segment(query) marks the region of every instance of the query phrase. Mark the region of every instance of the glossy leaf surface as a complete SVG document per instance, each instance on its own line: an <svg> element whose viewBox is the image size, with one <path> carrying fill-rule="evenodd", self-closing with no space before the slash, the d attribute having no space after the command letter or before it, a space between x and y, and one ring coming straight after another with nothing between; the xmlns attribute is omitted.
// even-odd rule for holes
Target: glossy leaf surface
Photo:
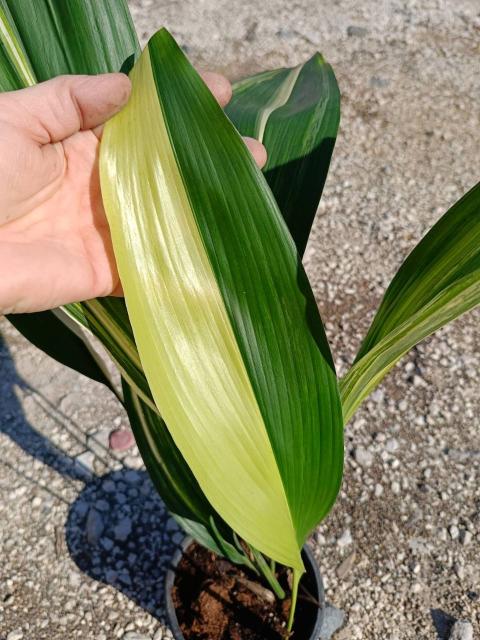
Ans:
<svg viewBox="0 0 480 640"><path fill-rule="evenodd" d="M156 403L176 443L212 505L239 534L264 553L290 566L301 568L299 549L309 531L328 511L338 491L343 463L341 415L333 366L316 305L297 254L268 188L244 145L215 100L167 32L163 30L152 39L132 73L133 91L129 105L106 126L102 144L101 161L102 189L129 313L138 349Z"/></svg>
<svg viewBox="0 0 480 640"><path fill-rule="evenodd" d="M94 74L120 70L127 57L139 51L138 42L127 4L124 0L2 0L9 10L22 44L38 82L63 74Z"/></svg>
<svg viewBox="0 0 480 640"><path fill-rule="evenodd" d="M337 134L340 116L340 95L334 72L318 52L307 62L292 69L282 69L258 74L235 84L232 100L225 111L241 133L261 140L267 148L268 160L263 171L300 254L304 252L326 179Z"/></svg>

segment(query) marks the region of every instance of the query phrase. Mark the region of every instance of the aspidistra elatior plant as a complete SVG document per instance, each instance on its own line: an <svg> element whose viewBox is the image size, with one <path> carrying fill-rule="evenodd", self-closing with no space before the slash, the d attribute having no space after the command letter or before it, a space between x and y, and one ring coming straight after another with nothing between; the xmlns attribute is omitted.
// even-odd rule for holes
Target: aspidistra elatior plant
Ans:
<svg viewBox="0 0 480 640"><path fill-rule="evenodd" d="M64 339L68 334L71 319L76 323L76 345L86 344L83 362L64 361L87 373L93 362L84 327L100 339L118 365L123 379L123 398L144 459L166 503L184 527L211 548L264 573L278 593L281 589L258 552L263 552L295 568L296 584L303 568L299 552L307 533L332 505L341 479L343 451L341 409L331 358L315 304L294 245L271 194L234 129L169 35L162 31L148 48L188 79L179 93L172 76L163 76L164 92L154 112L159 116L167 98L178 100L164 125L170 136L178 128L180 108L187 95L194 103L203 94L206 110L213 110L212 130L217 127L224 137L213 150L208 179L221 185L229 171L238 169L246 181L256 185L251 194L243 192L245 183L237 182L236 191L223 186L215 196L235 226L235 213L249 213L250 229L244 219L243 237L259 235L253 256L249 256L233 234L225 251L237 252L238 272L231 274L236 290L218 286L227 269L219 261L200 284L208 285L193 310L206 312L205 356L218 335L224 338L205 363L205 389L212 388L203 400L207 413L202 417L200 385L192 385L198 400L184 426L195 429L213 415L216 447L212 447L212 460L222 464L213 483L186 446L178 447L182 426L173 412L168 431L159 414L158 394L145 378L145 353L140 359L135 342L142 343L142 329L131 325L123 301L111 299L86 301L43 316L58 329L58 321L65 321ZM113 38L118 51L118 34L126 34L125 61L138 51L129 29L108 28L103 32L91 10L107 15L115 22L125 19L118 3L96 4L75 3L50 5L36 17L42 34L28 41L28 25L37 11L26 3L4 8L11 22L9 32L15 32L24 67L28 69L17 88L59 73L98 72L117 69L125 63L106 54ZM70 53L64 42L52 48L52 60L37 55L46 37L60 38L71 30L73 24L99 49L98 66L77 47ZM41 317L24 315L10 318L24 333L54 355L52 334L39 338L33 325ZM200 167L201 146L211 142L198 116L189 131L202 133L196 148L180 137L171 152L177 154L181 148L194 151ZM279 272L273 274L266 260L265 234L273 232ZM301 478L299 465L295 474L293 455L311 461L301 472L322 489L315 496ZM268 303L284 323L275 330L262 311ZM137 88L135 80L131 104L145 106L146 100L136 100L137 92L148 94L148 83ZM338 117L338 95L321 98ZM181 371L166 371L173 375L172 390L181 386ZM190 225L206 206L201 201L190 213ZM215 246L198 258L205 267L215 253ZM318 425L324 423L326 437L321 449L318 445ZM204 234L214 232L218 217L205 222ZM284 318L282 306L292 296L292 313ZM311 223L317 203L305 210L306 225ZM320 130L309 144L321 144L324 133ZM286 356L286 334L296 348ZM225 448L221 449L219 425L223 425ZM244 289L247 278L253 286L246 299ZM188 359L178 360L184 373L188 371ZM298 385L298 393L289 390L293 376ZM172 183L166 183L173 194L181 182ZM231 155L229 168L223 161L222 153ZM95 377L100 380L105 371L101 366ZM327 169L323 167L319 179L324 182ZM301 362L311 360L310 373ZM141 60L132 72L132 79L141 67ZM179 208L170 208L181 222ZM221 229L217 227L217 242L222 239ZM232 313L244 306L243 316ZM184 397L177 407L188 407ZM263 217L252 216L256 207ZM237 431L236 440L225 437ZM322 73L321 64L311 74ZM200 176L190 176L192 185ZM299 508L303 491L305 505ZM277 406L273 403L276 384ZM216 379L217 387L207 384ZM192 187L183 199L193 194ZM182 117L192 118L185 110Z"/></svg>
<svg viewBox="0 0 480 640"><path fill-rule="evenodd" d="M439 221L408 257L389 288L353 366L338 387L329 347L301 261L327 173L339 123L339 92L332 69L319 54L295 68L265 72L236 83L226 117L170 35L162 29L141 54L126 3L120 0L0 0L0 90L18 89L63 73L98 73L129 68L134 90L128 106L106 126L101 153L102 189L126 300L108 298L80 302L55 311L9 317L27 338L57 360L110 387L123 402L147 468L166 505L185 529L209 548L264 575L279 596L283 592L263 554L294 569L294 597L303 568L299 551L311 529L329 512L341 482L343 454L342 426L403 354L421 339L480 302L480 187L475 187ZM244 135L256 136L266 144L269 158L262 177L232 124ZM121 371L122 389L116 389L90 340L93 333Z"/></svg>

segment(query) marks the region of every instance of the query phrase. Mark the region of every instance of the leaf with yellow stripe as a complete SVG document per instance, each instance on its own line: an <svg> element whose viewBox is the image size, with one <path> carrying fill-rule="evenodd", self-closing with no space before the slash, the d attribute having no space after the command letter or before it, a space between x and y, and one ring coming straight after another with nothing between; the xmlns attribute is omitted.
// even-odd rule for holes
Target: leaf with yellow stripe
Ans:
<svg viewBox="0 0 480 640"><path fill-rule="evenodd" d="M19 35L8 5L7 0L0 0L0 91L8 91L20 89L35 83L35 77Z"/></svg>
<svg viewBox="0 0 480 640"><path fill-rule="evenodd" d="M300 549L310 531L333 505L341 479L343 463L342 418L334 367L315 301L291 238L268 187L239 136L189 62L164 29L152 39L131 73L133 91L128 106L105 126L100 161L102 190L129 315L141 361L157 406L175 442L212 506L241 537L271 558L302 571Z"/></svg>
<svg viewBox="0 0 480 640"><path fill-rule="evenodd" d="M234 83L232 101L227 105L226 112L241 134L258 138L267 147L268 159L263 171L300 254L304 252L326 179L337 134L340 117L340 93L333 70L320 54L316 54L305 63L295 67L264 72Z"/></svg>
<svg viewBox="0 0 480 640"><path fill-rule="evenodd" d="M95 74L110 71L119 71L126 59L130 56L139 52L139 45L126 0L0 0L0 8L7 12L7 24L13 26L17 41L21 43L21 51L28 60L37 82L41 82L62 74Z"/></svg>
<svg viewBox="0 0 480 640"><path fill-rule="evenodd" d="M122 375L123 402L145 464L160 494L167 506L184 528L206 546L220 554L223 548L231 560L248 564L248 559L237 552L229 553L233 539L232 533L208 502L185 461L172 440L154 403L141 365L123 299L106 298L68 305L63 309L38 313L9 315L8 319L26 338L56 360L95 380L105 383L118 395L105 366L92 342L92 334L100 340ZM60 0L39 0L34 4L24 1L0 0L0 78L0 91L22 88L37 82L9 6L13 9L40 78L45 79L56 73L106 72L114 70L137 46L126 4L121 0L98 0L94 3L72 0L67 4ZM82 33L81 40L71 38L71 22L73 17L77 31ZM34 33L27 28L34 19L37 29ZM115 47L111 43L111 34L116 32ZM111 23L106 29L106 20Z"/></svg>
<svg viewBox="0 0 480 640"><path fill-rule="evenodd" d="M438 329L480 304L480 182L448 210L412 251L398 271L387 290L353 366L341 382L342 400L345 422L349 420L359 405L407 351Z"/></svg>

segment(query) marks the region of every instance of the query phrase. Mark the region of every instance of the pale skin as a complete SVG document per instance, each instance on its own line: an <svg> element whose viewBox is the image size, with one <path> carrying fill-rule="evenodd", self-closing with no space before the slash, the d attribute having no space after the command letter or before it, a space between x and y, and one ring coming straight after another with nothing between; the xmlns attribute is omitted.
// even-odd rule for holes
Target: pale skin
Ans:
<svg viewBox="0 0 480 640"><path fill-rule="evenodd" d="M63 76L24 90L0 94L0 314L32 312L54 308L67 303L110 295L121 295L121 285L115 263L108 225L102 203L98 171L98 155L102 125L125 105L130 95L130 82L124 74L105 74L98 76ZM225 107L231 96L231 87L227 80L218 74L205 73L203 79L221 105ZM266 150L257 140L245 139L247 144L260 167L266 162Z"/></svg>

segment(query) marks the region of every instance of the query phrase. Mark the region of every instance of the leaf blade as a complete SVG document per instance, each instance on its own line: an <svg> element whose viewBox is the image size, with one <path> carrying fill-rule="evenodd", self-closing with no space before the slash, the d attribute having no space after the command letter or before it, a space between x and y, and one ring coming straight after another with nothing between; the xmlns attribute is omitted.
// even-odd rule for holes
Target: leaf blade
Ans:
<svg viewBox="0 0 480 640"><path fill-rule="evenodd" d="M405 353L416 344L439 328L480 304L480 182L448 210L407 257L390 284L352 367L340 384L345 423L349 420L361 402Z"/></svg>
<svg viewBox="0 0 480 640"><path fill-rule="evenodd" d="M31 66L39 82L64 74L93 74L106 72L119 71L126 58L139 52L138 42L127 4L122 0L42 0L3 0L9 10Z"/></svg>
<svg viewBox="0 0 480 640"><path fill-rule="evenodd" d="M104 384L116 393L115 388L107 369L100 357L88 343L88 337L79 333L75 334L66 322L52 312L47 311L34 314L34 319L31 314L17 314L6 316L10 323L30 342L58 362L97 382Z"/></svg>
<svg viewBox="0 0 480 640"><path fill-rule="evenodd" d="M338 394L331 359L312 296L291 241L273 201L247 151L204 86L165 30L153 39L132 73L134 88L129 106L106 127L102 144L101 165L102 185L129 312L141 357L157 403L179 447L212 505L248 542L283 563L300 567L298 543L328 508L337 493L343 460ZM272 426L278 414L277 400L287 412L306 419L300 428L307 439L318 435L316 418L325 422L321 478L314 462L318 462L318 446L303 451L305 482L299 481L298 467L291 466L286 444L306 449L289 424L282 432ZM285 357L285 337L278 343L265 316L265 307L256 309L257 293L269 297L272 322L285 315L284 302L291 293L295 301L288 308L293 317L288 319L290 349L293 343L319 373L313 385L299 371L291 352ZM249 212L241 195L247 185L254 191L253 208L265 212L264 228L243 216L244 230L235 229L235 240L224 246L237 209ZM252 251L265 262L266 234L270 260L273 246L278 248L277 264L281 274L275 281L267 267L241 253ZM269 287L247 290L244 273L231 271L236 262L256 264L262 276L247 270L254 282L269 281ZM280 378L295 375L301 380L301 392L292 406L278 394L286 388ZM135 244L143 243L136 256L163 253L162 272L151 259L135 274ZM164 267L178 251L181 255L180 263L195 258L194 264L187 266L188 278ZM195 343L198 319L209 308L205 317L216 317L214 339L211 326L201 334L201 341ZM216 388L216 402L222 402L221 413L232 427L226 439L224 422L208 411ZM186 280L191 291L208 292L199 306L183 304L189 297L182 287ZM165 117L167 126L155 145L152 141L152 112L158 125ZM178 360L173 338L164 352L159 344L171 331L183 350ZM312 503L305 494L310 473L319 492ZM235 158L235 171L243 177L232 187L225 176L231 174L232 154ZM199 368L198 353L214 362L216 369L206 371ZM280 382L273 400L271 374L272 364L282 364L275 372ZM174 305L160 283L169 279L175 285ZM135 178L121 162L127 152L134 160ZM118 215L121 209L142 217L141 224ZM203 122L213 122L218 136L202 133ZM221 443L221 455L213 455L212 432ZM318 384L319 377L327 390L320 409ZM311 415L302 404L311 392L314 399ZM181 167L180 175L158 176L175 165ZM168 368L168 359L175 360L167 374L158 371L158 362ZM154 329L142 326L142 317L154 318ZM182 361L195 370L197 383L193 383ZM176 375L180 388L187 387L188 397L171 384ZM250 513L244 512L249 496L256 496ZM328 431L335 432L335 451L328 440ZM128 180L141 180L143 175L148 185L128 184ZM192 330L176 333L193 318ZM195 406L194 421L186 408L190 402ZM142 86L142 100L136 100L136 86ZM169 202L177 217L165 210L163 203ZM280 344L283 358L271 357ZM135 131L135 122L143 122L144 131ZM235 491L243 507L231 502ZM183 233L186 250L178 250ZM210 460L209 474L205 473L204 460ZM201 166L192 149L202 153ZM179 210L182 214L181 228L176 227ZM288 518L297 517L293 532ZM166 251L167 237L176 237ZM199 396L195 384L200 384L204 398ZM154 206L148 200L157 189ZM255 242L255 233L263 237L262 243ZM272 541L272 522L278 539ZM304 314L310 314L308 332ZM167 230L158 227L168 219ZM205 282L194 280L200 272ZM147 334L159 330L154 340ZM285 503L284 489L292 503ZM147 168L155 165L155 177ZM149 223L157 215L162 222ZM201 422L201 438L195 437ZM152 153L145 166L141 160ZM183 307L175 307L180 296ZM207 185L196 190L190 185ZM270 430L262 425L269 420ZM141 194L140 202L131 200Z"/></svg>
<svg viewBox="0 0 480 640"><path fill-rule="evenodd" d="M0 0L0 91L8 91L20 89L35 84L36 79L27 57L7 4L5 0Z"/></svg>
<svg viewBox="0 0 480 640"><path fill-rule="evenodd" d="M259 138L266 146L268 159L263 171L300 254L304 252L326 179L339 125L340 115L340 92L331 66L317 53L305 63L291 69L281 69L257 75L235 84L232 101L226 108L226 112L241 134Z"/></svg>

